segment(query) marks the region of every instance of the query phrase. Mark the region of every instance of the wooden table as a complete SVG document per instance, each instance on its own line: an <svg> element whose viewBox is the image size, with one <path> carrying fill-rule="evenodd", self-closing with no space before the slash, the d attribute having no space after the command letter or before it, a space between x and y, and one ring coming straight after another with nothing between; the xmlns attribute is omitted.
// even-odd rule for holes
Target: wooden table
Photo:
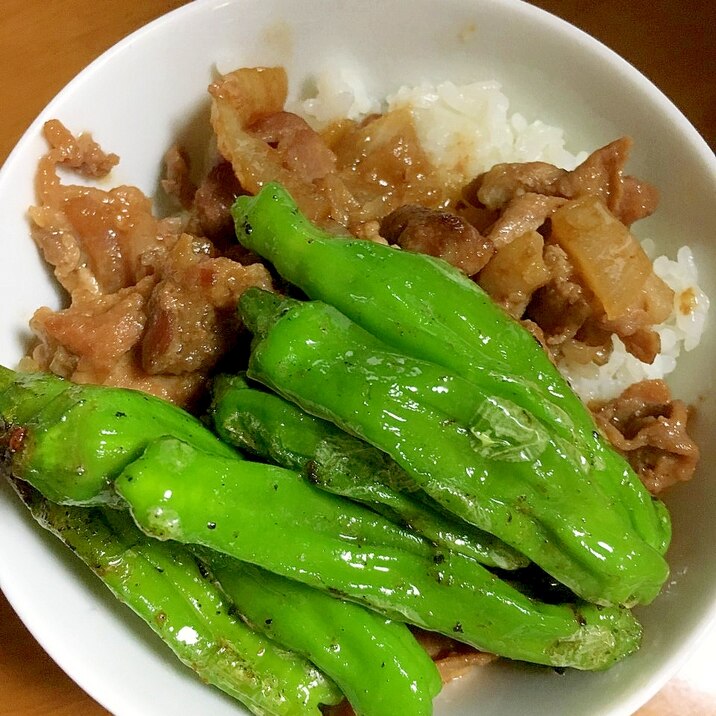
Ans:
<svg viewBox="0 0 716 716"><path fill-rule="evenodd" d="M0 0L0 91L2 95L0 118L0 164L34 117L61 87L89 62L115 42L152 19L183 4L186 0ZM716 146L716 85L709 70L716 47L713 30L716 20L714 0L692 0L688 3L658 0L534 0L536 4L576 24L621 54L651 79L677 104L712 146ZM107 713L72 682L46 655L15 615L0 592L0 715L27 716L96 716ZM707 643L655 699L639 711L639 716L716 716L716 681L710 676L716 659L716 643Z"/></svg>

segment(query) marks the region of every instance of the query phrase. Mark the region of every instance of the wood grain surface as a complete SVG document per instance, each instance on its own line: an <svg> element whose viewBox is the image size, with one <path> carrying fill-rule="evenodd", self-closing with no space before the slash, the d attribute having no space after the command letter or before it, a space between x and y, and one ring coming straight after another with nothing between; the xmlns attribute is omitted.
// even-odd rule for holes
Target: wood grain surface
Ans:
<svg viewBox="0 0 716 716"><path fill-rule="evenodd" d="M40 110L74 75L111 45L147 22L184 3L180 0L0 0L0 164ZM711 0L692 0L686 4L669 0L537 0L532 3L561 16L601 40L637 67L674 101L712 146L716 146L716 84L710 71L716 52L716 4ZM55 665L20 622L0 592L0 716L98 716L108 712L86 695ZM716 645L707 643L657 697L639 711L639 716L716 716L716 688L711 677L704 677L704 665L716 661Z"/></svg>

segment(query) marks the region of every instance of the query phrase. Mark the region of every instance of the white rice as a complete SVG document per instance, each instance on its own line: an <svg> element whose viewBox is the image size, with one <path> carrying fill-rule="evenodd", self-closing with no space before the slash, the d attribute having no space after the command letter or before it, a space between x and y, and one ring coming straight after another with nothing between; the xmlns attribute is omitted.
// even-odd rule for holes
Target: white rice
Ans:
<svg viewBox="0 0 716 716"><path fill-rule="evenodd" d="M315 94L301 102L294 110L303 115L314 127L320 128L340 119L358 120L371 113L383 112L384 108L378 100L369 96L358 71L348 67L344 67L317 75L315 79Z"/></svg>
<svg viewBox="0 0 716 716"><path fill-rule="evenodd" d="M410 108L421 144L431 160L450 184L465 183L500 162L544 161L571 170L585 159L589 152L573 154L566 150L563 130L509 111L509 101L496 81L477 82L461 87L447 81L438 85L424 84L414 87L402 87L382 103L369 96L358 73L345 70L326 73L316 79L316 96L302 102L297 109L317 128L342 118L358 119L370 113L388 111L406 106ZM662 378L674 371L680 352L693 350L700 342L710 301L699 287L696 267L691 250L686 245L678 251L676 261L660 255L653 260L654 272L671 287L675 294L673 312L664 323L655 327L661 338L661 351L652 364L643 363L628 353L620 339L613 336L613 352L605 365L562 362L558 367L584 401L613 398L631 384L646 379ZM647 240L642 245L650 258L655 254L653 242Z"/></svg>
<svg viewBox="0 0 716 716"><path fill-rule="evenodd" d="M436 86L425 84L412 88L403 87L387 99L387 110L410 106L420 142L432 161L459 182L465 183L500 162L545 161L570 170L586 158L587 154L573 155L564 148L563 130L538 121L530 122L519 113L509 113L509 101L496 81L485 81L459 87L448 81Z"/></svg>

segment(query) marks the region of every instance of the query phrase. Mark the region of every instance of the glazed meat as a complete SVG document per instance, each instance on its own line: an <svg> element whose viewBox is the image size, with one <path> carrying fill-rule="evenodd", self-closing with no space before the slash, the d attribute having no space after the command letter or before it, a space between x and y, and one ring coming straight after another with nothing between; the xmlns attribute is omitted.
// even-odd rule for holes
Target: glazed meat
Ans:
<svg viewBox="0 0 716 716"><path fill-rule="evenodd" d="M164 156L165 168L164 177L161 182L162 187L168 196L172 197L182 209L188 210L192 207L197 189L190 177L190 165L187 153L180 147L173 144Z"/></svg>
<svg viewBox="0 0 716 716"><path fill-rule="evenodd" d="M475 667L486 665L496 660L496 655L487 652L483 652L438 633L425 631L414 627L412 630L417 640L436 664L441 676L443 683L447 683L467 673Z"/></svg>
<svg viewBox="0 0 716 716"><path fill-rule="evenodd" d="M536 231L541 228L552 214L565 203L566 199L529 192L514 197L508 201L502 210L498 219L492 224L487 235L497 250L504 247L517 238L529 232Z"/></svg>
<svg viewBox="0 0 716 716"><path fill-rule="evenodd" d="M192 234L203 236L210 240L217 248L224 251L235 248L237 244L230 209L237 196L244 193L242 188L236 177L230 164L221 159L209 172L199 185L194 196L192 210L192 218L187 228Z"/></svg>
<svg viewBox="0 0 716 716"><path fill-rule="evenodd" d="M543 162L534 162L497 165L475 180L475 189L477 197L484 206L491 209L503 208L513 199L526 193L534 193L571 199L592 196L599 198L622 223L629 226L635 221L653 213L658 203L658 193L654 187L631 176L625 176L622 171L628 159L633 140L626 138L621 138L593 152L585 161L572 171L563 170Z"/></svg>
<svg viewBox="0 0 716 716"><path fill-rule="evenodd" d="M335 155L326 145L320 136L308 125L306 121L294 113L280 111L260 118L247 128L247 132L267 143L272 148L276 150L282 161L282 165L302 182L309 183L322 178L335 171L337 159Z"/></svg>
<svg viewBox="0 0 716 716"><path fill-rule="evenodd" d="M75 139L61 124L52 121L44 130L52 148L42 161L37 190L42 203L30 210L35 240L71 299L69 307L56 311L40 307L30 323L37 340L32 352L32 368L52 371L75 382L116 385L144 390L180 404L190 405L202 391L207 375L236 339L239 330L233 309L240 293L249 286L271 287L271 279L261 264L244 265L219 255L210 241L184 233L181 219L158 220L152 213L150 201L134 186L108 190L61 184L56 170L59 163L93 176L112 167L115 161L86 136ZM168 156L169 188L186 196L188 164L178 151Z"/></svg>
<svg viewBox="0 0 716 716"><path fill-rule="evenodd" d="M553 165L543 162L527 162L523 163L501 163L475 178L471 184L467 195L474 197L472 202L478 202L488 209L494 210L503 209L512 199L527 193L555 196L557 182L568 172Z"/></svg>
<svg viewBox="0 0 716 716"><path fill-rule="evenodd" d="M350 233L365 238L377 238L377 222L390 212L408 203L435 208L447 203L446 190L436 181L434 169L419 141L408 109L400 109L381 115L370 115L360 122L344 120L318 134L296 115L285 110L288 87L286 72L281 68L244 68L223 76L209 88L212 98L212 121L221 155L229 161L238 180L246 192L254 194L268 181L277 181L283 184L309 219L323 228L338 234Z"/></svg>
<svg viewBox="0 0 716 716"><path fill-rule="evenodd" d="M489 260L493 253L492 241L482 236L471 224L454 214L413 205L406 205L385 216L380 223L380 234L392 244L396 244L407 250L426 254L443 259L470 276L479 272Z"/></svg>
<svg viewBox="0 0 716 716"><path fill-rule="evenodd" d="M692 477L699 458L699 449L687 433L688 409L683 401L672 399L668 386L661 379L639 382L629 387L616 399L591 406L595 419L613 446L624 454L651 493L656 494L676 483L688 480Z"/></svg>

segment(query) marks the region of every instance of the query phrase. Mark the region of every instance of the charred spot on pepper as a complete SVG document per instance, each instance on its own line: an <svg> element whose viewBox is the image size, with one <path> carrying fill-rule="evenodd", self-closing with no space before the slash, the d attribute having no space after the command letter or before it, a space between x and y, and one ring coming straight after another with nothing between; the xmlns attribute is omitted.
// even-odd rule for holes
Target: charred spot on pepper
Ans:
<svg viewBox="0 0 716 716"><path fill-rule="evenodd" d="M345 599L349 596L345 592L339 589L329 586L328 586L326 591L333 596L339 598Z"/></svg>
<svg viewBox="0 0 716 716"><path fill-rule="evenodd" d="M28 433L27 428L20 426L13 426L7 432L0 443L0 447L4 447L8 454L12 455L20 451L24 446Z"/></svg>
<svg viewBox="0 0 716 716"><path fill-rule="evenodd" d="M311 458L306 464L304 469L306 478L311 484L323 484L319 476L319 472L317 462ZM330 485L330 480L324 483Z"/></svg>
<svg viewBox="0 0 716 716"><path fill-rule="evenodd" d="M584 616L576 605L570 605L573 611L576 621L580 627L586 626L587 622Z"/></svg>

